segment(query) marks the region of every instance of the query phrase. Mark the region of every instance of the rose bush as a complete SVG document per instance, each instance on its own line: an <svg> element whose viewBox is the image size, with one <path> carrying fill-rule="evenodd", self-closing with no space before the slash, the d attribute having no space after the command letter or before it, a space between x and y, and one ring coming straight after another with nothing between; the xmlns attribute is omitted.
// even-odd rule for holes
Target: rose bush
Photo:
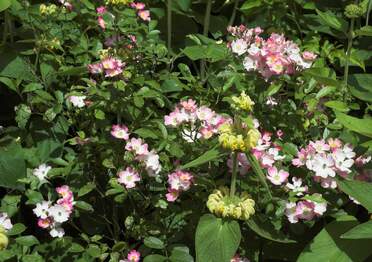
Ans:
<svg viewBox="0 0 372 262"><path fill-rule="evenodd" d="M0 96L2 105L0 139L0 261L97 261L162 262L323 261L367 261L372 258L371 243L372 236L371 113L371 32L369 21L372 1L306 1L300 0L194 1L66 0L44 1L2 0L0 4L1 25Z"/></svg>

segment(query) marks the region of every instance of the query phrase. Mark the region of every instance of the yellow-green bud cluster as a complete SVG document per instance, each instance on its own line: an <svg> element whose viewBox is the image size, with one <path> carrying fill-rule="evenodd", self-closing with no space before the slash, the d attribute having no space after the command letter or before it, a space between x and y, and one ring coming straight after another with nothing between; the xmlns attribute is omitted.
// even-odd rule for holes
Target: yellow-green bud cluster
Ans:
<svg viewBox="0 0 372 262"><path fill-rule="evenodd" d="M8 237L7 237L5 229L1 226L0 227L0 250L2 250L6 248L7 248L9 241Z"/></svg>
<svg viewBox="0 0 372 262"><path fill-rule="evenodd" d="M41 4L39 8L39 11L41 15L51 15L55 13L56 13L57 9L57 6L54 4L49 5Z"/></svg>
<svg viewBox="0 0 372 262"><path fill-rule="evenodd" d="M106 0L106 4L119 5L125 5L129 3L133 2L133 0Z"/></svg>
<svg viewBox="0 0 372 262"><path fill-rule="evenodd" d="M208 197L207 206L211 213L212 213L219 217L230 218L242 220L248 220L255 212L254 208L255 202L247 193L243 193L239 196L235 196L229 197L229 188L224 187L219 190L216 190Z"/></svg>
<svg viewBox="0 0 372 262"><path fill-rule="evenodd" d="M351 19L360 17L364 15L365 11L362 7L356 4L350 4L345 7L345 11L344 12L345 16Z"/></svg>
<svg viewBox="0 0 372 262"><path fill-rule="evenodd" d="M219 137L219 141L222 147L229 150L234 151L239 151L244 152L249 150L256 146L258 141L260 137L260 134L258 130L254 128L248 129L244 128L240 128L240 130L235 130L238 129L234 127L233 124L225 123L219 129L220 134Z"/></svg>
<svg viewBox="0 0 372 262"><path fill-rule="evenodd" d="M232 98L233 104L232 102L232 107L237 110L244 110L249 112L252 111L254 103L248 95L243 91L240 95L239 97L233 96Z"/></svg>
<svg viewBox="0 0 372 262"><path fill-rule="evenodd" d="M47 40L46 36L42 35L40 40L37 41L37 46L46 48L47 49L59 49L61 47L61 43L59 39L58 38L48 39Z"/></svg>

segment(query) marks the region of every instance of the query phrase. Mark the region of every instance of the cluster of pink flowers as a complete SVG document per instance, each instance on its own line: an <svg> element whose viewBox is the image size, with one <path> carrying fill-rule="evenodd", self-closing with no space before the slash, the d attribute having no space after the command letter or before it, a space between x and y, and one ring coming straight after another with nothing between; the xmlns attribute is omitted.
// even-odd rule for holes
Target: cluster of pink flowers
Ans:
<svg viewBox="0 0 372 262"><path fill-rule="evenodd" d="M191 186L193 183L193 175L187 172L179 170L176 171L168 175L168 192L166 195L167 201L172 202L174 202L179 196L181 192L189 190Z"/></svg>
<svg viewBox="0 0 372 262"><path fill-rule="evenodd" d="M73 211L73 207L75 203L72 191L70 190L69 186L66 185L56 188L56 192L59 194L60 198L53 205L51 201L42 201L41 203L37 203L35 208L33 210L34 214L38 217L38 226L45 229L48 228L49 232L52 237L63 237L65 232L61 225L69 219Z"/></svg>
<svg viewBox="0 0 372 262"><path fill-rule="evenodd" d="M356 162L354 159L356 155L351 145L347 144L344 145L341 140L329 138L327 141L323 140L312 141L304 148L300 149L296 158L292 160L292 164L297 167L307 166L305 167L314 172L314 180L320 183L323 188L336 188L337 184L335 178L337 174L345 178L351 171L351 169ZM358 164L368 163L371 159L369 158L358 157Z"/></svg>
<svg viewBox="0 0 372 262"><path fill-rule="evenodd" d="M236 27L228 27L228 32L232 34L236 39L228 44L232 51L239 56L244 56L243 65L247 71L257 71L266 79L267 79L274 75L293 74L298 70L310 68L313 62L316 58L316 54L306 51L301 53L300 49L297 44L289 40L286 40L284 36L274 33L271 34L269 38L265 40L260 35L264 32L260 27L249 29L243 25Z"/></svg>
<svg viewBox="0 0 372 262"><path fill-rule="evenodd" d="M205 106L199 107L195 100L190 99L186 101L181 101L170 114L164 117L164 121L166 126L176 127L183 126L183 138L189 142L193 142L197 139L201 138L208 139L214 135L218 133L218 129L221 125L229 120L220 115L216 114L213 110Z"/></svg>
<svg viewBox="0 0 372 262"><path fill-rule="evenodd" d="M150 11L149 10L145 10L145 4L141 2L132 2L130 5L130 6L138 11L137 13L140 18L145 21L151 21Z"/></svg>
<svg viewBox="0 0 372 262"><path fill-rule="evenodd" d="M106 24L104 20L102 15L106 13L107 11L106 7L105 6L101 6L96 9L98 16L97 21L99 26L104 30L106 29Z"/></svg>
<svg viewBox="0 0 372 262"><path fill-rule="evenodd" d="M101 62L88 65L88 69L91 74L100 74L104 72L105 73L105 77L114 77L122 73L125 66L125 63L120 60L120 59L112 57L108 57L104 59Z"/></svg>
<svg viewBox="0 0 372 262"><path fill-rule="evenodd" d="M322 216L326 211L327 209L327 204L324 200L317 202L319 201L308 200L310 199L305 199L297 202L290 202L286 203L285 215L286 215L290 223L296 223L300 220L310 221L316 217ZM321 195L317 194L318 196L317 197L321 199ZM313 194L313 196L316 195L316 194Z"/></svg>
<svg viewBox="0 0 372 262"><path fill-rule="evenodd" d="M141 138L129 138L130 134L127 126L123 125L113 125L111 129L111 134L113 137L127 141L125 148L126 150L135 154L135 159L143 165L147 172L151 176L155 176L159 174L162 168L159 160L159 156L155 150L149 150L148 144L144 142ZM122 184L127 188L133 188L136 186L136 182L140 182L141 178L138 172L134 168L128 167L126 169L118 172L118 182Z"/></svg>
<svg viewBox="0 0 372 262"><path fill-rule="evenodd" d="M119 261L120 262L139 262L140 260L140 256L141 256L140 252L139 252L135 250L131 250L128 254L127 258Z"/></svg>
<svg viewBox="0 0 372 262"><path fill-rule="evenodd" d="M242 257L238 254L237 254L229 261L232 262L250 262L250 260L248 258Z"/></svg>

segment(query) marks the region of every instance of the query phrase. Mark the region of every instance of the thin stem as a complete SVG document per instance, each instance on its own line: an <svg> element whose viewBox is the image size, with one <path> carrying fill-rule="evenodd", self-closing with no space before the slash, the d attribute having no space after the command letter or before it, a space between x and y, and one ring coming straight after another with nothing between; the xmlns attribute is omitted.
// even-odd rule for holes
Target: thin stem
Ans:
<svg viewBox="0 0 372 262"><path fill-rule="evenodd" d="M349 68L351 52L353 41L353 35L355 20L353 17L351 20L350 28L348 34L348 44L346 53L346 57L344 73L344 94L346 93L348 82Z"/></svg>
<svg viewBox="0 0 372 262"><path fill-rule="evenodd" d="M8 16L7 15L7 11L4 11L4 20L3 35L1 46L5 45L7 40L8 32L7 20Z"/></svg>
<svg viewBox="0 0 372 262"><path fill-rule="evenodd" d="M262 170L256 158L249 152L247 153L246 154L247 158L249 161L251 165L254 172L255 172L259 179L261 183L265 188L269 196L269 197L271 201L272 197L271 191L266 181L266 179L265 175Z"/></svg>
<svg viewBox="0 0 372 262"><path fill-rule="evenodd" d="M168 58L170 57L170 53L172 41L172 0L168 0L167 5L167 42L168 54Z"/></svg>
<svg viewBox="0 0 372 262"><path fill-rule="evenodd" d="M205 12L204 22L203 35L207 37L208 35L210 25L210 21L212 5L212 0L208 0L206 8L206 14ZM200 68L201 72L201 78L204 82L205 77L206 63L205 59L201 60Z"/></svg>
<svg viewBox="0 0 372 262"><path fill-rule="evenodd" d="M239 3L239 0L235 0L235 1L232 14L228 25L231 26L232 26L235 20L238 7Z"/></svg>
<svg viewBox="0 0 372 262"><path fill-rule="evenodd" d="M235 194L236 189L237 171L237 154L235 151L232 156L233 161L232 174L231 180L230 193L230 197L233 197Z"/></svg>
<svg viewBox="0 0 372 262"><path fill-rule="evenodd" d="M367 11L366 22L366 26L370 25L369 24L369 19L370 13L372 6L372 0L369 0L368 8Z"/></svg>

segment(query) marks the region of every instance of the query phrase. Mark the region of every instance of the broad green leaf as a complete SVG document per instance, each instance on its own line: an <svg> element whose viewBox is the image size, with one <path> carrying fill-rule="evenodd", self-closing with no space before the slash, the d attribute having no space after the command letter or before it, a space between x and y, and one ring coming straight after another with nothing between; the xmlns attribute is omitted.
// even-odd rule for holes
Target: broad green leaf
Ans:
<svg viewBox="0 0 372 262"><path fill-rule="evenodd" d="M339 82L336 79L336 77L335 72L327 68L319 67L315 67L304 71L303 75L309 76L313 78L318 82L325 85L331 86L335 86L335 87L339 86Z"/></svg>
<svg viewBox="0 0 372 262"><path fill-rule="evenodd" d="M28 235L26 236L22 236L15 239L16 242L21 245L29 247L34 245L38 245L39 243L38 239L32 235Z"/></svg>
<svg viewBox="0 0 372 262"><path fill-rule="evenodd" d="M4 84L10 89L16 92L18 92L18 90L17 85L16 85L14 80L11 79L6 77L0 77L0 82L2 82Z"/></svg>
<svg viewBox="0 0 372 262"><path fill-rule="evenodd" d="M188 168L199 166L203 164L216 159L220 157L221 156L220 152L216 149L212 149L208 151L204 153L204 154L190 162L180 167L180 169L190 169Z"/></svg>
<svg viewBox="0 0 372 262"><path fill-rule="evenodd" d="M140 128L136 130L132 133L134 133L145 139L150 138L157 139L158 137L156 133L150 129L148 128Z"/></svg>
<svg viewBox="0 0 372 262"><path fill-rule="evenodd" d="M92 182L90 182L88 183L82 187L80 189L78 192L78 196L81 197L91 192L96 187L94 183Z"/></svg>
<svg viewBox="0 0 372 262"><path fill-rule="evenodd" d="M272 224L270 222L266 221L265 222L261 221L260 220L258 216L254 216L246 222L249 227L256 233L260 236L267 239L277 242L284 243L296 243L296 241L294 240L289 239L281 232L276 230Z"/></svg>
<svg viewBox="0 0 372 262"><path fill-rule="evenodd" d="M179 0L174 2L179 6L181 10L185 12L189 10L191 6L191 0Z"/></svg>
<svg viewBox="0 0 372 262"><path fill-rule="evenodd" d="M19 208L19 205L21 200L21 196L19 195L6 195L2 198L1 203L1 211L6 213L11 217L17 213Z"/></svg>
<svg viewBox="0 0 372 262"><path fill-rule="evenodd" d="M186 247L174 247L171 253L170 260L172 262L194 262L194 261L193 257L189 254L189 249Z"/></svg>
<svg viewBox="0 0 372 262"><path fill-rule="evenodd" d="M357 36L372 36L372 26L365 26L361 28L355 32Z"/></svg>
<svg viewBox="0 0 372 262"><path fill-rule="evenodd" d="M354 198L364 206L368 211L372 213L372 183L363 182L361 181L356 181L344 180L338 179L337 183L340 189L345 193Z"/></svg>
<svg viewBox="0 0 372 262"><path fill-rule="evenodd" d="M372 128L371 130L372 124L372 119L360 119L335 111L336 117L339 122L347 128L353 131L369 137L372 137Z"/></svg>
<svg viewBox="0 0 372 262"><path fill-rule="evenodd" d="M31 111L30 107L24 104L23 104L16 106L16 115L15 119L19 127L23 129L25 128L31 115Z"/></svg>
<svg viewBox="0 0 372 262"><path fill-rule="evenodd" d="M16 58L9 62L5 67L0 73L0 77L1 76L9 77L21 80L26 80L35 81L37 80L32 71L32 65L24 60L24 59L20 57L16 57Z"/></svg>
<svg viewBox="0 0 372 262"><path fill-rule="evenodd" d="M206 214L200 218L196 231L195 241L196 255L196 262L229 262L236 252L240 244L241 238L241 234L239 224L237 221L218 218L210 214Z"/></svg>
<svg viewBox="0 0 372 262"><path fill-rule="evenodd" d="M76 207L82 210L89 212L93 212L94 210L94 208L88 203L84 201L76 201L75 206L76 204Z"/></svg>
<svg viewBox="0 0 372 262"><path fill-rule="evenodd" d="M329 224L323 229L318 234L308 245L303 251L296 262L302 262L327 261L331 262L335 261L339 262L348 261L364 261L372 252L370 240L350 240L342 239L339 237L359 223L354 217L346 217L333 222Z"/></svg>
<svg viewBox="0 0 372 262"><path fill-rule="evenodd" d="M163 241L155 237L149 236L151 237L146 237L144 240L145 247L146 246L150 248L157 249L163 249L165 246Z"/></svg>
<svg viewBox="0 0 372 262"><path fill-rule="evenodd" d="M13 189L22 189L24 185L18 183L18 179L26 178L26 165L25 161L21 152L22 148L19 145L15 144L4 148L0 148L0 186Z"/></svg>
<svg viewBox="0 0 372 262"><path fill-rule="evenodd" d="M334 100L332 101L327 101L327 102L323 104L328 107L336 110L342 112L348 112L349 110L349 108L347 104L341 101L338 101Z"/></svg>
<svg viewBox="0 0 372 262"><path fill-rule="evenodd" d="M228 51L226 47L222 45L212 44L211 44L207 46L203 45L190 46L186 47L183 51L184 54L192 60L209 59L211 59L213 63L214 62L218 61L224 58L228 53Z"/></svg>
<svg viewBox="0 0 372 262"><path fill-rule="evenodd" d="M175 92L179 92L183 90L188 88L176 78L171 78L166 80L162 83L161 88L162 93Z"/></svg>
<svg viewBox="0 0 372 262"><path fill-rule="evenodd" d="M0 3L0 12L4 11L5 10L10 7L11 3L11 0L1 0Z"/></svg>
<svg viewBox="0 0 372 262"><path fill-rule="evenodd" d="M354 74L349 77L349 83L351 94L360 99L368 102L372 102L372 74Z"/></svg>
<svg viewBox="0 0 372 262"><path fill-rule="evenodd" d="M18 224L14 224L12 228L8 231L7 230L7 235L10 236L18 235L22 233L26 230L26 226L25 225L21 223L16 223Z"/></svg>
<svg viewBox="0 0 372 262"><path fill-rule="evenodd" d="M152 254L154 255L149 255L144 258L143 262L163 262L167 261L167 258L164 256L156 254Z"/></svg>
<svg viewBox="0 0 372 262"><path fill-rule="evenodd" d="M246 11L251 9L254 8L261 6L262 3L261 0L248 0L241 6L240 10L242 11Z"/></svg>
<svg viewBox="0 0 372 262"><path fill-rule="evenodd" d="M95 10L95 6L88 0L80 0L87 8L91 10Z"/></svg>
<svg viewBox="0 0 372 262"><path fill-rule="evenodd" d="M348 27L348 23L343 19L342 18L337 16L333 13L331 11L323 12L317 9L316 11L322 22L326 25L334 29L342 32L346 32Z"/></svg>
<svg viewBox="0 0 372 262"><path fill-rule="evenodd" d="M336 91L336 87L332 86L326 86L324 87L317 93L316 98L319 99L330 94L334 93Z"/></svg>
<svg viewBox="0 0 372 262"><path fill-rule="evenodd" d="M345 233L341 236L341 238L346 239L372 239L372 220L368 221L368 222L358 225Z"/></svg>

